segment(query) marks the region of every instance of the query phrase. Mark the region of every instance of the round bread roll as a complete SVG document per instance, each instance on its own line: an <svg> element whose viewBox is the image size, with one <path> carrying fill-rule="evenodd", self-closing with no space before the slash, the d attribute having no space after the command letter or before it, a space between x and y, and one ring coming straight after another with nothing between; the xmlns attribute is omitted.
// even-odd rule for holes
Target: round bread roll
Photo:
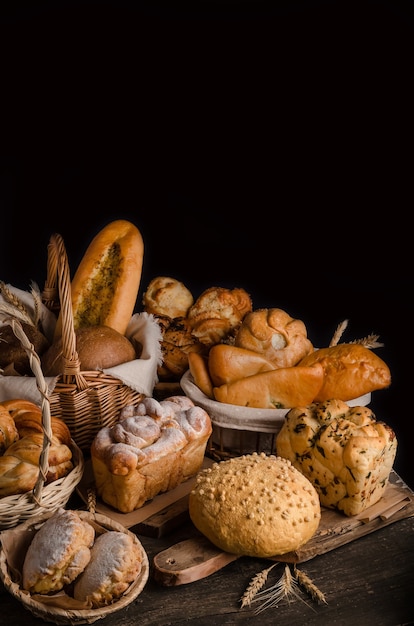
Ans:
<svg viewBox="0 0 414 626"><path fill-rule="evenodd" d="M189 289L181 282L171 277L160 276L153 279L149 284L143 296L143 307L146 312L158 315L167 316L172 318L179 317L186 317L188 310L192 306L194 301L193 296Z"/></svg>
<svg viewBox="0 0 414 626"><path fill-rule="evenodd" d="M75 580L90 561L91 554L90 550L95 538L95 531L92 525L80 518L76 511L60 509L48 518L34 536L28 548L24 561L22 574L23 578L22 582L23 588L31 593L47 594L61 590L65 586Z"/></svg>
<svg viewBox="0 0 414 626"><path fill-rule="evenodd" d="M321 516L320 503L317 492L309 480L293 467L290 461L276 456L254 453L223 461L199 472L196 479L196 484L189 497L189 511L190 517L196 528L215 545L224 551L240 555L266 558L284 554L296 550L309 541L318 528Z"/></svg>
<svg viewBox="0 0 414 626"><path fill-rule="evenodd" d="M11 325L5 324L0 326L0 367L6 374L16 372L21 375L32 375L32 372L28 355L21 343L14 333ZM35 351L40 357L49 347L50 343L40 330L35 326L21 321L22 327L28 339L33 345Z"/></svg>
<svg viewBox="0 0 414 626"><path fill-rule="evenodd" d="M260 353L266 359L278 368L295 366L299 361L314 350L313 346L307 335L307 330L303 321L292 317L285 311L279 308L264 308L254 310L246 315L235 337L235 346Z"/></svg>
<svg viewBox="0 0 414 626"><path fill-rule="evenodd" d="M96 538L91 551L91 560L84 571L77 580L74 587L74 597L78 600L88 602L95 608L107 605L121 596L136 579L142 569L142 553L139 544L132 539L131 535L118 531L109 531Z"/></svg>
<svg viewBox="0 0 414 626"><path fill-rule="evenodd" d="M136 352L134 347L127 337L112 328L105 326L92 326L80 328L76 332L76 347L80 361L82 371L90 371L101 370L134 360L136 357ZM43 371L45 376L56 376L62 374L64 367L62 349L62 339L57 339L45 353L41 359Z"/></svg>

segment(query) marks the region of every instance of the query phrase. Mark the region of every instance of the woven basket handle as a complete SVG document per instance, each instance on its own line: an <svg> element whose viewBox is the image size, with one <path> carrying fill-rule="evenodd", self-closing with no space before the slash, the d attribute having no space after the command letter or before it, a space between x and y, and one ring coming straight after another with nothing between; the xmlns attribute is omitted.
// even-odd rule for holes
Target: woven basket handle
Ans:
<svg viewBox="0 0 414 626"><path fill-rule="evenodd" d="M14 318L10 318L10 324L15 335L19 340L28 355L30 366L36 379L37 386L42 398L41 405L42 413L43 445L39 460L39 474L33 490L32 495L37 504L41 505L43 487L46 479L49 467L48 460L50 446L52 438L52 433L50 403L48 395L48 389L42 371L39 357L35 351L33 346L26 335L20 322Z"/></svg>
<svg viewBox="0 0 414 626"><path fill-rule="evenodd" d="M80 366L80 362L76 348L76 337L74 326L73 313L71 295L71 287L69 265L66 251L63 239L60 234L52 234L48 247L48 271L47 286L42 294L45 300L45 295L52 295L52 301L55 297L54 292L56 288L56 276L60 305L60 315L62 339L63 366L62 379L64 384L70 384L75 382L78 389L82 390L87 388L88 384L81 373Z"/></svg>

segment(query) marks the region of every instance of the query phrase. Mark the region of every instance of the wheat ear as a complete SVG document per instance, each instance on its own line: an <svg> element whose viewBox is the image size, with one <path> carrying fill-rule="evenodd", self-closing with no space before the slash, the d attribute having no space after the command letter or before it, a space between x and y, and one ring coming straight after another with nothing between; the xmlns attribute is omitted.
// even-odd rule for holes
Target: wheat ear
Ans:
<svg viewBox="0 0 414 626"><path fill-rule="evenodd" d="M266 583L268 576L270 572L275 566L280 564L276 562L271 566L263 570L254 576L250 582L248 586L241 599L241 608L244 608L246 606L250 606L253 599Z"/></svg>
<svg viewBox="0 0 414 626"><path fill-rule="evenodd" d="M319 604L323 603L327 604L327 602L324 595L307 575L307 574L300 570L295 565L294 572L296 579L301 587L310 595L311 599L315 601Z"/></svg>

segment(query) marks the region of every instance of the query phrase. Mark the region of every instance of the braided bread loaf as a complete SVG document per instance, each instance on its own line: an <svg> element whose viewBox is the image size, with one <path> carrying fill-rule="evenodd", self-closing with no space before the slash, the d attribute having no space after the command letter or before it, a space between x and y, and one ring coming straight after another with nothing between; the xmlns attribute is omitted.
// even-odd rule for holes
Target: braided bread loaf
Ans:
<svg viewBox="0 0 414 626"><path fill-rule="evenodd" d="M160 493L168 491L197 473L202 465L207 441L212 431L211 419L205 410L197 406L186 396L172 396L160 402L152 398L146 398L136 406L125 407L122 411L118 422L112 426L102 428L97 434L91 446L91 457L98 496L106 503L124 513L132 512Z"/></svg>

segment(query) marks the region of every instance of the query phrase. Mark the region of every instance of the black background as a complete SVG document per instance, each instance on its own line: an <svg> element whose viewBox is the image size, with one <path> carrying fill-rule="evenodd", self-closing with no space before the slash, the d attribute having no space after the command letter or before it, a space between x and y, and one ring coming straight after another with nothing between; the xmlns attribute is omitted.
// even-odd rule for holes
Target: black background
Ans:
<svg viewBox="0 0 414 626"><path fill-rule="evenodd" d="M244 287L252 296L254 307L280 307L306 322L310 339L317 346L327 345L339 321L350 319L344 339L353 340L376 332L385 346L376 352L389 364L393 378L391 388L374 393L372 404L378 418L392 425L400 440L395 469L414 487L414 474L410 460L411 413L412 279L411 246L412 178L412 102L413 18L409 2L235 2L225 1L188 4L151 2L55 2L2 4L0 26L2 123L0 197L0 277L4 281L27 290L32 280L44 285L47 243L53 231L63 234L72 268L76 266L93 236L111 219L128 218L140 228L146 245L140 297L151 277L168 274L185 282L196 297L209 286Z"/></svg>

